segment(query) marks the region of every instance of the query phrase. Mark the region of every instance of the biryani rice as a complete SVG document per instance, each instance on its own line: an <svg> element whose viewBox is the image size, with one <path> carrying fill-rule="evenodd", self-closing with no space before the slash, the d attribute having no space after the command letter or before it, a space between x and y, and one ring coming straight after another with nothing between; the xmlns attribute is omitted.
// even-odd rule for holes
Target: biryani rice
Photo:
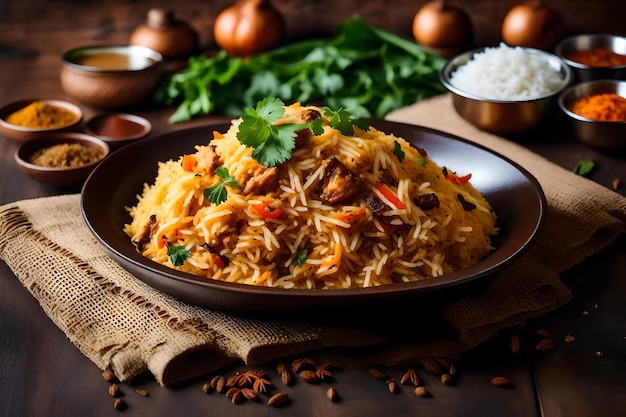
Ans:
<svg viewBox="0 0 626 417"><path fill-rule="evenodd" d="M150 226L149 241L139 246L143 255L161 264L209 279L260 286L308 289L337 289L369 287L434 278L476 263L492 250L491 239L497 232L495 215L489 203L469 182L455 183L446 178L444 169L402 138L370 128L366 131L356 128L353 136L344 136L325 121L324 133L318 136L308 135L305 141L299 140L291 158L278 168L278 187L267 193L245 193L240 189L228 188L228 199L220 205L209 202L203 191L221 181L206 165L208 146L213 146L221 164L242 184L262 168L252 157L252 149L241 144L236 136L241 119L236 119L226 133L218 133L207 145L197 146L194 155L199 164L190 172L183 168L183 158L160 162L154 184L146 184L136 206L128 208L132 220L123 230L137 243ZM361 179L360 192L347 202L332 205L322 200L320 194L326 161L332 155ZM303 111L321 109L296 104L286 107L285 116L275 124L299 122ZM174 266L168 258L167 249L170 245L183 246L192 254L181 266ZM434 193L440 202L438 207L423 209L414 202L419 195ZM367 195L372 195L387 206L385 212L375 214L366 203ZM275 218L263 216L253 207L257 204L266 204L270 210L281 208L283 214ZM398 207L376 187L377 182L394 193L405 207ZM406 156L401 163L394 151L397 142ZM306 259L299 265L298 254L306 251ZM461 199L475 208L464 209Z"/></svg>

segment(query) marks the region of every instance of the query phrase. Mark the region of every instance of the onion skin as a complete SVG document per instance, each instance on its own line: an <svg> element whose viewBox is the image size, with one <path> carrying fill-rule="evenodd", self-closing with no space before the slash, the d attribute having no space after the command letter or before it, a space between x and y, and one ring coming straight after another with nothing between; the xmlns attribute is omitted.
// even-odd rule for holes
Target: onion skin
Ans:
<svg viewBox="0 0 626 417"><path fill-rule="evenodd" d="M501 37L504 42L510 46L518 46L529 47L549 51L564 34L564 22L562 16L554 9L540 1L533 0L516 5L508 12L503 21Z"/></svg>
<svg viewBox="0 0 626 417"><path fill-rule="evenodd" d="M273 48L282 43L285 37L285 24L282 15L266 0L244 0L223 10L216 19L214 27L214 36L216 43L230 55L240 57L249 57L253 55Z"/></svg>
<svg viewBox="0 0 626 417"><path fill-rule="evenodd" d="M415 41L421 45L432 48L449 49L462 49L470 46L473 42L473 30L471 20L464 10L448 4L445 1L435 0L427 3L419 9L414 18L412 26L412 31Z"/></svg>

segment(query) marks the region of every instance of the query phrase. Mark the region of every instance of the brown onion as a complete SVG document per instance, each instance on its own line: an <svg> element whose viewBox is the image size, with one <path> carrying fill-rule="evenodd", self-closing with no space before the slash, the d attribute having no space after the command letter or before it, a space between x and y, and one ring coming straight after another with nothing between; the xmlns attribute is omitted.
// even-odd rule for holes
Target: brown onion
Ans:
<svg viewBox="0 0 626 417"><path fill-rule="evenodd" d="M434 0L427 3L419 9L414 18L412 28L413 35L417 43L429 47L440 49L465 49L473 43L473 30L471 21L467 14L460 8L449 4L445 1L441 0Z"/></svg>
<svg viewBox="0 0 626 417"><path fill-rule="evenodd" d="M243 0L221 12L216 19L214 27L214 37L217 44L232 56L247 57L277 46L285 39L285 25L282 15L266 0Z"/></svg>
<svg viewBox="0 0 626 417"><path fill-rule="evenodd" d="M564 31L564 24L562 16L554 9L542 2L537 0L531 0L514 6L506 15L503 21L502 28L502 40L510 46L521 46L535 48L545 50L550 50L563 35Z"/></svg>

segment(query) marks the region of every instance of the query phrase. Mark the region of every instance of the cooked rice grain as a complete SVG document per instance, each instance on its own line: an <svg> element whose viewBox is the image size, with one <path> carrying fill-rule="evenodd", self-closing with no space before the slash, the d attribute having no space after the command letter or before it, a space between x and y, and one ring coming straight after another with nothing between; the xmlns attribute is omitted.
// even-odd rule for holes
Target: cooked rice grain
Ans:
<svg viewBox="0 0 626 417"><path fill-rule="evenodd" d="M279 167L278 186L267 194L245 193L240 189L228 188L228 199L220 205L213 204L204 197L204 190L221 182L203 162L190 173L182 169L182 158L159 163L158 174L153 184L146 184L136 206L128 208L132 220L123 230L136 242L145 234L153 215L157 225L152 225L148 242L140 247L144 256L173 268L212 279L268 287L338 289L376 286L434 278L476 263L492 250L491 239L497 232L496 217L487 201L470 183L454 184L445 178L442 168L403 139L371 128L367 131L356 128L354 136L345 136L329 126L325 119L325 134L300 140L290 160ZM219 163L227 168L241 186L263 168L251 156L252 150L240 144L236 136L240 120L234 120L228 132L210 141L219 157ZM343 204L330 204L321 200L325 161L335 155L342 164L360 178L361 184L357 195ZM167 256L167 245L185 246L193 255L181 266L173 266ZM265 202L274 208L281 206L284 214L275 219L262 217L250 205ZM302 111L315 108L296 104L286 108L282 123L297 122ZM417 206L415 200L419 195L433 193L438 197L439 207L424 209ZM381 182L403 202L406 208L399 208L374 187ZM374 214L366 202L368 195L372 195L388 206L382 213ZM352 223L339 216L348 212L364 214ZM466 212L459 201L458 194L477 207ZM396 141L406 155L401 163L393 152ZM207 150L207 146L196 146L196 157L200 161ZM306 251L306 260L299 266L297 258L300 251Z"/></svg>

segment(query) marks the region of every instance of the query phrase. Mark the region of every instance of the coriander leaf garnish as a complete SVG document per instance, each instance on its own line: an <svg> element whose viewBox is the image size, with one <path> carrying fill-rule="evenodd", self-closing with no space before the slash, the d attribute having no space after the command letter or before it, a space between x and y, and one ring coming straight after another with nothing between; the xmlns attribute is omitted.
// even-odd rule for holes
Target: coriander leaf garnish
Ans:
<svg viewBox="0 0 626 417"><path fill-rule="evenodd" d="M394 154L401 163L404 160L405 154L403 150L402 151L401 146L398 141L394 141L394 148L393 152Z"/></svg>
<svg viewBox="0 0 626 417"><path fill-rule="evenodd" d="M307 258L307 251L304 247L299 247L297 250L296 258L296 262L298 266L303 266Z"/></svg>
<svg viewBox="0 0 626 417"><path fill-rule="evenodd" d="M248 109L243 115L237 134L237 138L243 145L253 148L252 157L259 163L268 167L273 167L283 163L290 159L294 149L297 132L304 129L310 129L313 135L318 136L324 133L322 117L318 117L308 123L288 123L276 125L272 124L284 115L285 110L283 101L274 97L267 97L257 103L256 107ZM348 111L340 109L336 111L324 106L323 112L330 120L328 125L339 130L345 135L354 135L354 125L366 131L370 125L365 121L353 119Z"/></svg>
<svg viewBox="0 0 626 417"><path fill-rule="evenodd" d="M588 175L594 170L595 166L595 162L592 160L586 159L588 160L582 160L578 162L573 171L577 174L581 176L586 176Z"/></svg>
<svg viewBox="0 0 626 417"><path fill-rule="evenodd" d="M350 112L341 108L337 111L333 110L328 107L323 107L324 115L330 119L329 124L332 127L340 131L343 135L350 136L354 135L354 125L366 131L369 127L369 124L362 120L352 118Z"/></svg>
<svg viewBox="0 0 626 417"><path fill-rule="evenodd" d="M240 187L235 178L231 176L227 168L223 166L221 166L215 169L215 173L222 181L216 185L205 189L204 194L212 203L217 205L221 204L226 201L227 197L227 191L226 186L233 188L239 189Z"/></svg>
<svg viewBox="0 0 626 417"><path fill-rule="evenodd" d="M257 103L256 108L249 108L243 116L237 135L239 142L254 149L252 156L259 163L269 167L273 167L286 161L291 157L295 144L296 132L307 125L293 124L273 125L272 123L279 119L284 113L284 103L279 99L272 97L268 97Z"/></svg>
<svg viewBox="0 0 626 417"><path fill-rule="evenodd" d="M192 256L191 252L183 246L172 246L167 248L167 255L171 263L175 266L179 266L183 265L184 261Z"/></svg>

